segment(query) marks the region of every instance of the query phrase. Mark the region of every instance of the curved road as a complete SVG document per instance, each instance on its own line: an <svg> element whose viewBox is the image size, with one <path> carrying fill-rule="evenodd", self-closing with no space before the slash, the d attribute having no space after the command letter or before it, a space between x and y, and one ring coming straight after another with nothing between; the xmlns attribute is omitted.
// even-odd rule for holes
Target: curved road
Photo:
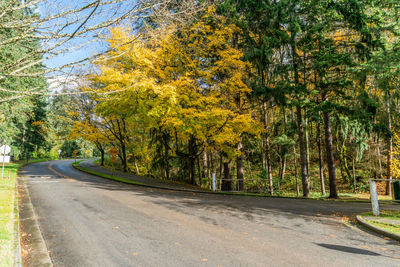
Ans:
<svg viewBox="0 0 400 267"><path fill-rule="evenodd" d="M399 243L341 224L342 217L370 209L369 203L349 203L325 201L229 196L180 192L139 187L115 182L82 173L72 168L70 160L31 164L24 168L21 174L28 187L31 199L41 230L52 260L55 266L238 266L400 266L400 250Z"/></svg>

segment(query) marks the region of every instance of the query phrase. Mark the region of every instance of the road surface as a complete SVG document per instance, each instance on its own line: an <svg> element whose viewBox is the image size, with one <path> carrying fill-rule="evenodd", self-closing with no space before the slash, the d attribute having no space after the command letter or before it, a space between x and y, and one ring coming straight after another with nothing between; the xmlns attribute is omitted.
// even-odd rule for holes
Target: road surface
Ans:
<svg viewBox="0 0 400 267"><path fill-rule="evenodd" d="M230 196L203 194L145 188L114 182L79 172L71 167L71 160L45 162L29 165L21 172L28 187L31 199L41 230L52 260L55 266L238 266L400 266L400 248L399 243L341 224L342 217L369 210L371 206L367 203L351 203L324 201Z"/></svg>

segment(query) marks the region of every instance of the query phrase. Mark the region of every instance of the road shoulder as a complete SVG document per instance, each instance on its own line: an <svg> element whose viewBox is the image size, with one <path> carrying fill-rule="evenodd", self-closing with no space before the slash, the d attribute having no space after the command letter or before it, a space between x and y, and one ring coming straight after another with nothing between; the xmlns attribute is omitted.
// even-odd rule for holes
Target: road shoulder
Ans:
<svg viewBox="0 0 400 267"><path fill-rule="evenodd" d="M24 266L53 266L51 259L48 252L47 247L42 235L32 203L30 197L28 188L24 177L19 177L18 180L19 208L20 225L21 237L21 243L22 257Z"/></svg>

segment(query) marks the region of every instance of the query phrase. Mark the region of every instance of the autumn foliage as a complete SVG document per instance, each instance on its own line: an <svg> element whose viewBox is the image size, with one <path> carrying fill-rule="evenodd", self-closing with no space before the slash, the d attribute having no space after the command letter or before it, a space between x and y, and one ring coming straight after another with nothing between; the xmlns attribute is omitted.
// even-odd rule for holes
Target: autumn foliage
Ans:
<svg viewBox="0 0 400 267"><path fill-rule="evenodd" d="M388 14L379 13L379 6L360 1L337 1L329 5L323 1L266 1L262 7L258 1L227 1L205 2L203 9L180 20L162 21L151 18L144 20L140 28L129 28L124 24L110 29L108 41L109 51L92 62L96 70L88 76L87 85L81 88L90 98L91 111L79 113L70 134L71 138L81 137L95 144L104 157L104 152L111 147L116 147L122 170L209 186L212 172L221 180L219 187L223 190L262 190L275 194L287 189L305 197L318 189L323 196L329 191L329 197L338 198L338 190L367 191L366 177L384 178L398 175L398 145L391 154L392 140L391 133L398 125L393 124L398 95L395 91L399 78L396 68L398 53L396 35L388 25L392 22L389 15L396 10L387 7Z"/></svg>

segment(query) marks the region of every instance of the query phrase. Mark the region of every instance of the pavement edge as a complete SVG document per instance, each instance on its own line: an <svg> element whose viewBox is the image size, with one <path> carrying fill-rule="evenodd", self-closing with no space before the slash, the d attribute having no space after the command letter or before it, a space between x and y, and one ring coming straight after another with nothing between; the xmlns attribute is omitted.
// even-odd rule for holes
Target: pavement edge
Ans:
<svg viewBox="0 0 400 267"><path fill-rule="evenodd" d="M20 231L26 233L25 238L23 235L20 241L22 241L25 246L30 248L27 258L28 266L54 266L50 257L48 250L38 223L37 217L35 213L34 208L31 201L29 190L23 177L18 176L18 182L19 204L19 219Z"/></svg>
<svg viewBox="0 0 400 267"><path fill-rule="evenodd" d="M19 212L19 208L18 183L18 179L17 178L15 184L14 211L14 253L13 266L17 266L20 267L22 266L21 245L21 240L20 223Z"/></svg>
<svg viewBox="0 0 400 267"><path fill-rule="evenodd" d="M359 223L365 227L379 234L389 237L398 241L400 241L400 235L398 235L394 233L389 232L383 229L381 229L371 224L360 215L357 215L356 218Z"/></svg>
<svg viewBox="0 0 400 267"><path fill-rule="evenodd" d="M215 192L196 190L179 188L175 188L166 186L167 187L161 186L151 185L129 180L123 178L117 177L118 179L110 177L108 175L100 173L94 172L96 171L88 170L87 168L72 164L72 167L77 170L82 172L102 178L122 183L129 184L137 186L146 187L150 188L167 190L187 192L196 193L215 194Z"/></svg>

